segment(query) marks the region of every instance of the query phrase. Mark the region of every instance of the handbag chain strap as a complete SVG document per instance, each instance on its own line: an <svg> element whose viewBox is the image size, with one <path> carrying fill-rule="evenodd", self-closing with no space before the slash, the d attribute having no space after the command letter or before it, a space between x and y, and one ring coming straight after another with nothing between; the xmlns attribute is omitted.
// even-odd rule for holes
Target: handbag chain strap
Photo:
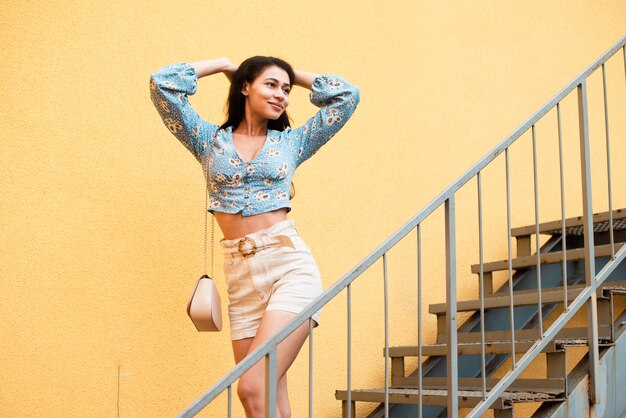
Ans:
<svg viewBox="0 0 626 418"><path fill-rule="evenodd" d="M204 255L203 259L204 259L203 271L206 276L207 272L207 241L208 219L209 186L209 168L208 163L210 159L211 152L213 140L211 143L206 159L206 164L203 165L205 177L205 212L204 235L204 249L203 253ZM210 277L213 277L214 269L214 215L211 219L211 273Z"/></svg>

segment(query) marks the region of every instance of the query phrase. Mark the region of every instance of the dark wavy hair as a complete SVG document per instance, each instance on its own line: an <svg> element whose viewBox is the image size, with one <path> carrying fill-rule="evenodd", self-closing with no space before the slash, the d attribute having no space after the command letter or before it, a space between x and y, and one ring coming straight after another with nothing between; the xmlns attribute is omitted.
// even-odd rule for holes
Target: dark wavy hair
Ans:
<svg viewBox="0 0 626 418"><path fill-rule="evenodd" d="M234 129L239 125L245 114L245 97L241 92L245 82L252 83L267 67L276 66L286 71L289 77L290 83L293 87L295 80L295 75L293 69L290 64L279 58L268 56L254 56L243 61L235 72L232 80L226 105L228 117L226 121L220 128L224 129L230 126ZM277 120L268 120L268 130L273 130L282 131L291 126L289 118L285 110Z"/></svg>

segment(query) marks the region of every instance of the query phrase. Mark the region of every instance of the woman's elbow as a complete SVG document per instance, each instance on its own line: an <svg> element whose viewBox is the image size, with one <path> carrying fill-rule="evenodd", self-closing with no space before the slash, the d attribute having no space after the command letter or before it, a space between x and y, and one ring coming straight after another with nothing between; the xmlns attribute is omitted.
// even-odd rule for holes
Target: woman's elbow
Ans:
<svg viewBox="0 0 626 418"><path fill-rule="evenodd" d="M349 92L349 98L348 103L352 106L350 107L356 108L360 101L360 88L357 86L352 86L352 87Z"/></svg>
<svg viewBox="0 0 626 418"><path fill-rule="evenodd" d="M360 88L357 86L355 89L355 102L358 104L360 101Z"/></svg>

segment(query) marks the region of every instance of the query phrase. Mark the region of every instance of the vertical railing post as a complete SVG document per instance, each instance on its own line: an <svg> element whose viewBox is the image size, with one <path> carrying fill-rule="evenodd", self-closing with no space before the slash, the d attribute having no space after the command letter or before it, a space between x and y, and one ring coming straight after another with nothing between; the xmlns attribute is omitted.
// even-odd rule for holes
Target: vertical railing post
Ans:
<svg viewBox="0 0 626 418"><path fill-rule="evenodd" d="M609 205L609 237L611 248L611 258L613 259L615 255L615 246L614 239L613 218L612 191L611 166L611 154L610 145L609 122L609 114L608 103L607 86L605 65L603 62L602 67L604 102L605 128L606 143L607 165L608 207Z"/></svg>
<svg viewBox="0 0 626 418"><path fill-rule="evenodd" d="M227 417L230 418L232 417L232 387L230 384L228 387L228 396L227 413Z"/></svg>
<svg viewBox="0 0 626 418"><path fill-rule="evenodd" d="M352 368L351 359L352 348L351 341L351 287L351 283L348 283L347 288L347 402L347 418L352 418L352 385L351 378L352 380L351 366Z"/></svg>
<svg viewBox="0 0 626 418"><path fill-rule="evenodd" d="M514 369L516 366L516 351L515 344L516 340L515 333L515 314L513 279L512 257L511 230L511 190L509 154L509 148L505 148L505 155L506 187L507 217L507 234L508 268L508 274L509 310L509 317L511 337L511 364Z"/></svg>
<svg viewBox="0 0 626 418"><path fill-rule="evenodd" d="M587 303L588 321L589 368L591 381L590 388L590 398L593 404L598 403L599 387L598 373L599 365L598 330L595 268L592 200L590 155L586 84L586 79L577 86L578 98L581 164L583 215L585 266L585 277L586 285L594 290Z"/></svg>
<svg viewBox="0 0 626 418"><path fill-rule="evenodd" d="M623 58L624 66L624 70L625 82L626 80L626 46L625 44L622 48Z"/></svg>
<svg viewBox="0 0 626 418"><path fill-rule="evenodd" d="M277 378L277 347L273 347L266 357L265 368L265 416L268 418L276 418L276 400Z"/></svg>
<svg viewBox="0 0 626 418"><path fill-rule="evenodd" d="M479 248L479 288L480 310L480 324L481 346L481 373L482 383L483 399L486 399L487 394L486 385L486 371L485 348L485 326L484 303L484 269L483 238L483 228L482 205L482 189L481 174L480 170L477 174L478 209Z"/></svg>
<svg viewBox="0 0 626 418"><path fill-rule="evenodd" d="M565 310L567 310L569 305L568 294L567 267L567 243L566 226L565 203L564 167L563 156L563 151L562 130L560 110L560 103L557 103L556 107L557 113L558 136L559 150L559 163L561 199L561 239L563 260L562 261L562 276L564 295L563 305Z"/></svg>
<svg viewBox="0 0 626 418"><path fill-rule="evenodd" d="M419 395L418 414L418 418L422 418L423 414L423 385L422 378L423 374L422 365L423 360L422 355L422 278L421 255L421 224L417 224L417 265L418 287L418 341L418 377L419 375L418 384Z"/></svg>
<svg viewBox="0 0 626 418"><path fill-rule="evenodd" d="M314 322L312 318L309 318L309 418L313 418L313 322Z"/></svg>
<svg viewBox="0 0 626 418"><path fill-rule="evenodd" d="M455 222L455 196L451 195L445 202L445 226L446 274L446 306L447 310L446 333L447 355L447 387L448 391L447 410L448 417L456 417L458 414L458 378L457 315L456 288L456 254L455 237L456 233Z"/></svg>
<svg viewBox="0 0 626 418"><path fill-rule="evenodd" d="M534 176L534 192L535 214L535 228L536 250L536 276L538 316L539 337L543 339L543 320L542 291L541 268L541 254L540 250L541 248L539 226L539 202L538 167L536 137L536 126L534 123L532 126L533 164Z"/></svg>
<svg viewBox="0 0 626 418"><path fill-rule="evenodd" d="M388 289L387 259L387 253L383 253L383 259L384 281L383 283L384 287L383 291L384 295L384 313L385 349L385 373L385 396L384 417L389 418L389 312Z"/></svg>

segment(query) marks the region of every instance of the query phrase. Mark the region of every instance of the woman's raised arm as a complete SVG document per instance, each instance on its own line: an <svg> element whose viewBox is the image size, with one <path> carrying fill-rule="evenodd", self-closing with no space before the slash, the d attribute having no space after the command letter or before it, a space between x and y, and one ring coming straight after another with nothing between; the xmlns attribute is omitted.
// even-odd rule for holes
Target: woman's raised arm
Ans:
<svg viewBox="0 0 626 418"><path fill-rule="evenodd" d="M225 57L213 59L189 63L194 67L199 78L202 77L218 73L223 72L230 81L232 75L237 68L229 59Z"/></svg>
<svg viewBox="0 0 626 418"><path fill-rule="evenodd" d="M303 125L289 132L289 135L299 147L296 164L299 165L313 155L341 129L354 112L360 100L360 89L340 76L327 74L316 75L297 71L296 76L296 84L310 89L310 102L321 109Z"/></svg>
<svg viewBox="0 0 626 418"><path fill-rule="evenodd" d="M236 67L226 58L220 58L192 63L180 62L167 65L150 75L150 92L152 100L165 125L195 157L201 164L208 151L208 146L214 133L218 130L219 126L202 119L189 102L188 96L195 94L197 87L197 81L199 77L222 72L229 78Z"/></svg>
<svg viewBox="0 0 626 418"><path fill-rule="evenodd" d="M317 74L295 70L294 69L295 79L295 85L311 89L313 81L319 75Z"/></svg>

